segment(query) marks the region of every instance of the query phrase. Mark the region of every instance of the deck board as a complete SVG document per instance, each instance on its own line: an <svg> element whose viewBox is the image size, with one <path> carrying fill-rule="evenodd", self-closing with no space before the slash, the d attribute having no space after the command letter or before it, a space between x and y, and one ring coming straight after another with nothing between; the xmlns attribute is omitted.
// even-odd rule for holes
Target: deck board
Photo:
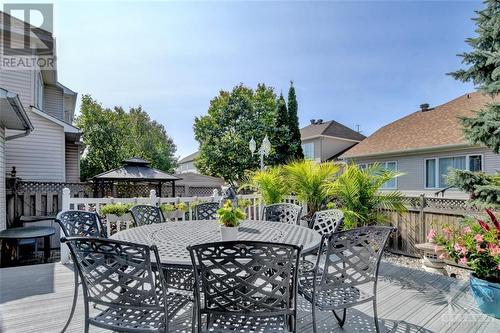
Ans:
<svg viewBox="0 0 500 333"><path fill-rule="evenodd" d="M466 282L384 262L381 264L378 288L378 309L381 331L386 332L424 333L429 332L500 332L500 321L481 314L476 306ZM0 333L60 332L70 311L73 288L73 276L72 267L57 263L0 269ZM374 332L372 303L365 303L348 310L347 322L344 329L340 329L331 313L318 313L318 332ZM311 333L312 329L310 304L299 298L298 332ZM170 327L172 332L191 332L191 308L187 307L184 313L174 320ZM83 332L83 309L81 294L80 302L72 322L67 332L78 333ZM91 332L107 332L107 331L91 327Z"/></svg>

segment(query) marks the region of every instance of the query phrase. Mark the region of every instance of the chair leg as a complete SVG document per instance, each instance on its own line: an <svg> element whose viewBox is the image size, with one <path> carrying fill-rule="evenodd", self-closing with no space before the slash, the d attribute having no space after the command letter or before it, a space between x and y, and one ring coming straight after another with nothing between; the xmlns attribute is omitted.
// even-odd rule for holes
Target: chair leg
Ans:
<svg viewBox="0 0 500 333"><path fill-rule="evenodd" d="M343 311L342 319L340 319L340 318L335 311L336 310L332 310L333 313L338 322L339 326L342 328L345 322L346 316L346 308L344 308Z"/></svg>
<svg viewBox="0 0 500 333"><path fill-rule="evenodd" d="M73 317L77 302L78 296L78 291L79 279L76 264L74 264L74 291L73 302L69 317L64 327L60 333L64 333L68 327Z"/></svg>
<svg viewBox="0 0 500 333"><path fill-rule="evenodd" d="M379 325L377 312L377 308L376 299L374 299L373 302L374 317L376 332L379 333L380 331Z"/></svg>
<svg viewBox="0 0 500 333"><path fill-rule="evenodd" d="M311 301L312 315L313 333L317 333L316 315L316 309L315 302L314 299L312 303Z"/></svg>

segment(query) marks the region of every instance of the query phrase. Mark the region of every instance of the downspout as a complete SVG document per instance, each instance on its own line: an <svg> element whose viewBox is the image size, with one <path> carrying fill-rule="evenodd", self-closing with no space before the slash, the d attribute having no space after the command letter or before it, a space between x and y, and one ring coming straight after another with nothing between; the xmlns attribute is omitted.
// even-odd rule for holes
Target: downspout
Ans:
<svg viewBox="0 0 500 333"><path fill-rule="evenodd" d="M18 133L20 134L13 135L6 137L5 138L6 142L7 141L19 138L24 137L28 135L33 131L31 130L33 129L29 128L22 133Z"/></svg>
<svg viewBox="0 0 500 333"><path fill-rule="evenodd" d="M23 133L21 133L5 137L6 142L7 141L27 136L32 132L34 128L31 122L27 116L22 106L19 101L17 94L7 93L6 97L9 103L20 119L22 119L25 125L25 129Z"/></svg>

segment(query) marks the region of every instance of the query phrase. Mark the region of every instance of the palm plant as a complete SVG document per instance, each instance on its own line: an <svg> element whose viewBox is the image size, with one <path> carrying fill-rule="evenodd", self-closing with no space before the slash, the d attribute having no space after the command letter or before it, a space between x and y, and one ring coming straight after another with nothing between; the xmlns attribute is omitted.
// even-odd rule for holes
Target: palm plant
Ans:
<svg viewBox="0 0 500 333"><path fill-rule="evenodd" d="M268 205L283 202L284 197L287 193L285 184L283 178L281 167L271 167L265 170L261 170L247 173L245 183L238 189L250 189L255 190L261 194L264 204Z"/></svg>
<svg viewBox="0 0 500 333"><path fill-rule="evenodd" d="M287 185L295 196L302 202L307 203L307 216L310 217L319 209L329 196L327 184L332 183L341 167L337 163L329 162L318 163L308 160L303 160L294 162L284 166L284 174Z"/></svg>
<svg viewBox="0 0 500 333"><path fill-rule="evenodd" d="M349 229L364 225L389 222L389 218L385 211L394 211L400 213L406 212L406 208L404 204L402 193L398 191L382 192L380 190L384 183L404 174L385 169L376 163L363 169L354 164L346 166L343 173L333 182L327 185L327 190L330 195L334 196L340 208L344 213L344 228Z"/></svg>

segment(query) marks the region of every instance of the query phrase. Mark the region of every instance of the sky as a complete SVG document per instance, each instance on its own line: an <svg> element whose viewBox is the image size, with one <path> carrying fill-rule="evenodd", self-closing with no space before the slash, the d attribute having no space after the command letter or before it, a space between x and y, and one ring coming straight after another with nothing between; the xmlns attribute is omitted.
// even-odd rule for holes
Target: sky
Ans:
<svg viewBox="0 0 500 333"><path fill-rule="evenodd" d="M311 119L335 120L354 129L359 125L363 134L369 135L382 126L417 110L422 102L434 106L450 100L474 89L473 85L456 81L445 73L461 68L461 60L456 55L469 49L464 40L474 35L473 11L483 7L480 1L381 1L237 2L218 1L206 2L148 2L140 1L86 2L62 1L55 4L55 35L57 39L58 81L81 94L89 94L106 107L121 106L126 108L141 105L153 119L163 124L177 146L177 155L182 157L197 150L192 128L194 117L206 114L210 101L221 90L228 90L240 83L254 88L259 82L274 87L277 93L288 91L290 79L294 81L298 100L300 125L305 127Z"/></svg>

